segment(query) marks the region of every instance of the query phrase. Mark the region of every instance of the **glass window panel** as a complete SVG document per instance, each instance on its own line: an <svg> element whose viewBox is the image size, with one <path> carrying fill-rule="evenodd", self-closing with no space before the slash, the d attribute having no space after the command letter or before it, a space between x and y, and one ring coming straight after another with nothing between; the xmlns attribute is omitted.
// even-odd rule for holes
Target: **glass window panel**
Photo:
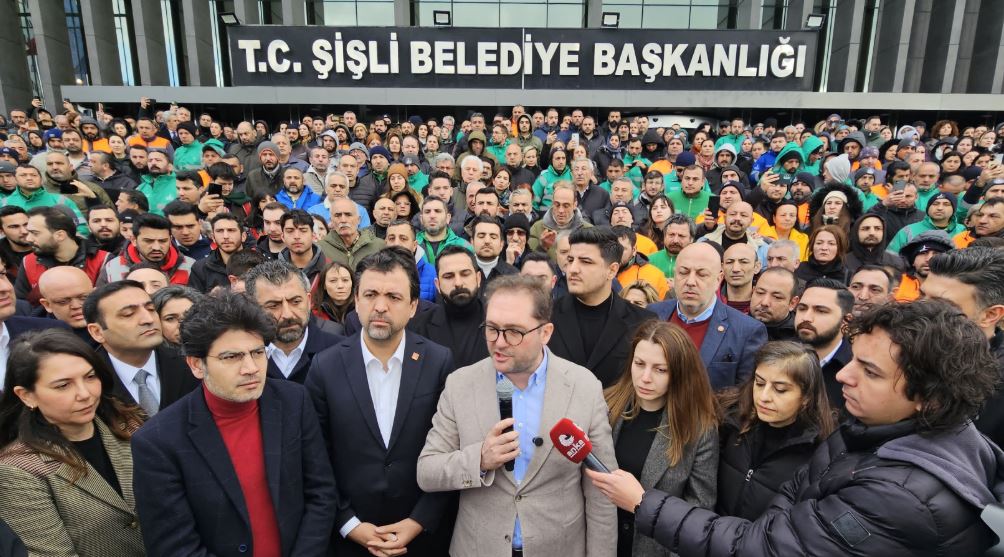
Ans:
<svg viewBox="0 0 1004 557"><path fill-rule="evenodd" d="M718 29L719 11L718 6L710 7L705 7L693 6L690 11L690 29ZM725 22L723 20L723 27Z"/></svg>
<svg viewBox="0 0 1004 557"><path fill-rule="evenodd" d="M453 2L452 16L453 26L458 27L499 27L499 6L496 2L486 3L460 2Z"/></svg>
<svg viewBox="0 0 1004 557"><path fill-rule="evenodd" d="M356 16L356 5L352 2L326 2L324 6L324 20L326 25L339 26L353 26L357 25Z"/></svg>
<svg viewBox="0 0 1004 557"><path fill-rule="evenodd" d="M521 27L532 28L545 27L547 22L547 11L548 5L541 3L539 4L523 4L518 6L503 6L501 11L500 22L500 27L512 27L517 28Z"/></svg>
<svg viewBox="0 0 1004 557"><path fill-rule="evenodd" d="M560 28L579 28L583 27L583 5L555 4L551 3L548 7L547 23L549 27Z"/></svg>
<svg viewBox="0 0 1004 557"><path fill-rule="evenodd" d="M633 6L625 5L604 7L605 11L617 12L620 14L619 23L620 28L630 28L635 29L643 27L643 7L640 5ZM657 28L661 27L660 21L644 22L646 28Z"/></svg>
<svg viewBox="0 0 1004 557"><path fill-rule="evenodd" d="M685 29L689 27L689 22L690 8L677 6L663 6L645 5L643 13L643 19L646 27L655 27L669 29Z"/></svg>
<svg viewBox="0 0 1004 557"><path fill-rule="evenodd" d="M356 4L357 16L357 25L362 26L394 26L394 6L393 2L382 2L359 2Z"/></svg>

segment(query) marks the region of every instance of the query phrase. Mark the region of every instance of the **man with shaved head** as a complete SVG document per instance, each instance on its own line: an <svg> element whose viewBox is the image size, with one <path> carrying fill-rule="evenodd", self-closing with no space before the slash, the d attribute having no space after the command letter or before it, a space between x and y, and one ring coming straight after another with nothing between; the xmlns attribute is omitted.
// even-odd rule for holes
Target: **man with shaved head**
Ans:
<svg viewBox="0 0 1004 557"><path fill-rule="evenodd" d="M87 331L83 308L85 299L94 288L90 279L84 271L72 266L58 266L46 270L39 279L38 285L40 296L39 302L51 317L66 324L81 338L94 348L100 346L93 339Z"/></svg>
<svg viewBox="0 0 1004 557"><path fill-rule="evenodd" d="M733 245L742 243L750 245L755 251L762 267L767 267L767 253L769 246L762 238L751 236L749 232L753 222L754 208L747 202L739 201L729 206L725 214L724 225L720 225L712 232L702 237L700 241L706 241L714 242L721 246L723 250L727 250Z"/></svg>
<svg viewBox="0 0 1004 557"><path fill-rule="evenodd" d="M753 356L767 340L766 328L762 323L720 302L717 297L718 289L723 277L722 257L714 243L698 242L683 248L676 259L674 289L677 299L651 304L648 309L657 313L660 319L669 321L683 328L699 350L714 390L720 390L741 384L751 375L754 368Z"/></svg>
<svg viewBox="0 0 1004 557"><path fill-rule="evenodd" d="M242 121L236 128L236 132L238 137L238 141L231 144L228 149L228 154L236 155L247 173L262 165L256 153L256 149L259 139L252 124L246 121Z"/></svg>
<svg viewBox="0 0 1004 557"><path fill-rule="evenodd" d="M753 279L760 271L762 266L753 247L746 243L734 244L726 250L723 258L724 276L724 298L729 306L747 315L750 315L750 305L753 287Z"/></svg>

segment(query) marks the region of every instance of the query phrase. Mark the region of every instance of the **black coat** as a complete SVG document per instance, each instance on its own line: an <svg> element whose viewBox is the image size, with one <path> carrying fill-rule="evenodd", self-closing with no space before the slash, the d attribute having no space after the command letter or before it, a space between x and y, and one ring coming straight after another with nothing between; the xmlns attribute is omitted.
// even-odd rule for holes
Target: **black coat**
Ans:
<svg viewBox="0 0 1004 557"><path fill-rule="evenodd" d="M0 557L27 557L28 553L26 548L21 540L5 522L0 521Z"/></svg>
<svg viewBox="0 0 1004 557"><path fill-rule="evenodd" d="M912 421L868 428L851 421L824 441L762 516L755 521L722 516L652 489L646 492L636 516L636 529L684 557L759 556L773 555L827 557L862 556L981 556L997 539L979 517L982 508L1004 496L1003 453L981 436L971 423L953 431L922 438L914 432Z"/></svg>
<svg viewBox="0 0 1004 557"><path fill-rule="evenodd" d="M776 323L764 323L767 330L768 341L781 341L786 340L799 342L799 338L795 329L795 312L792 310L784 320Z"/></svg>
<svg viewBox="0 0 1004 557"><path fill-rule="evenodd" d="M268 377L278 379L288 379L303 385L307 377L309 367L315 355L328 348L334 346L344 340L343 336L324 331L312 317L307 328L307 340L302 353L289 376L285 377L270 357L268 361L267 373Z"/></svg>
<svg viewBox="0 0 1004 557"><path fill-rule="evenodd" d="M853 359L853 355L850 342L846 339L844 339L833 357L822 368L824 383L829 401L831 405L834 409L844 409L845 403L842 392L843 385L836 378L836 374Z"/></svg>
<svg viewBox="0 0 1004 557"><path fill-rule="evenodd" d="M842 261L835 260L829 264L821 265L816 262L814 258L810 256L809 260L801 263L795 271L796 276L802 283L807 285L812 281L818 278L827 278L835 280L847 286L850 278L850 274Z"/></svg>
<svg viewBox="0 0 1004 557"><path fill-rule="evenodd" d="M188 555L210 555L235 557L254 554L252 533L242 489L222 437L206 402L204 394L200 388L180 400L177 404L155 416L132 436L132 448L136 504L148 557ZM325 449L316 414L306 390L293 382L267 379L259 404L265 470L276 517L283 557L326 556L334 517L341 506L329 461L324 456Z"/></svg>
<svg viewBox="0 0 1004 557"><path fill-rule="evenodd" d="M197 260L192 267L187 285L203 293L208 293L218 286L226 288L230 286L229 277L226 269L226 265L223 261L218 249L214 249L207 257Z"/></svg>
<svg viewBox="0 0 1004 557"><path fill-rule="evenodd" d="M424 532L407 546L411 555L446 555L453 528L440 528L440 524L452 524L449 508L453 497L450 493L425 493L417 486L417 459L423 448L447 377L455 368L449 350L409 331L405 334L404 359L394 421L389 443L385 445L377 420L369 387L359 334L355 335L316 356L311 366L306 385L318 414L321 430L326 442L344 507L336 516L332 538L336 555L370 555L364 548L341 537L337 532L354 516L361 521L381 525L391 524L410 517L423 526Z"/></svg>
<svg viewBox="0 0 1004 557"><path fill-rule="evenodd" d="M974 422L977 428L992 441L999 446L1004 446L1004 331L998 329L990 343L991 350L998 363L999 381L996 392L984 404L978 416Z"/></svg>
<svg viewBox="0 0 1004 557"><path fill-rule="evenodd" d="M813 427L806 427L798 422L787 427L783 440L775 445L771 451L764 453L762 449L765 429L772 427L759 421L746 434L740 435L738 424L728 421L719 428L720 445L718 473L718 493L716 512L725 516L734 516L752 520L759 518L780 491L783 484L793 479L797 470L809 460L817 445L818 430Z"/></svg>
<svg viewBox="0 0 1004 557"><path fill-rule="evenodd" d="M195 378L183 356L173 349L165 346L161 346L155 349L157 369L157 373L160 383L160 397L159 410L163 410L201 385L200 381ZM114 384L112 394L128 404L138 404L115 372L108 354L104 347L97 348L97 354L104 359L113 373Z"/></svg>
<svg viewBox="0 0 1004 557"><path fill-rule="evenodd" d="M645 321L657 318L656 314L646 309L640 308L611 293L611 306L603 330L600 334L597 344L587 351L583 345L579 322L576 312L574 295L568 295L555 302L551 321L554 325L554 331L548 344L555 355L590 369L602 383L604 388L611 386L620 376L624 369L625 362L630 355L632 335L639 325Z"/></svg>
<svg viewBox="0 0 1004 557"><path fill-rule="evenodd" d="M610 205L610 197L607 191L594 184L590 184L582 194L577 194L578 200L578 207L583 217L587 220L591 219L593 213L603 209Z"/></svg>
<svg viewBox="0 0 1004 557"><path fill-rule="evenodd" d="M450 349L457 368L462 368L489 357L487 345L483 332L478 328L485 320L485 306L481 299L475 299L460 315L459 310L447 308L440 298L431 311L416 315L409 325L409 329L434 342ZM457 326L465 322L467 326Z"/></svg>

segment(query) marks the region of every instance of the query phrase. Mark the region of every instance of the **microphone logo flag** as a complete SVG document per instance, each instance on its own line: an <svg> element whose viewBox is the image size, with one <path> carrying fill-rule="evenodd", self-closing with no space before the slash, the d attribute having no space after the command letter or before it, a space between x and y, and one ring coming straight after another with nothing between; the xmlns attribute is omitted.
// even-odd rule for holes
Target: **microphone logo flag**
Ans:
<svg viewBox="0 0 1004 557"><path fill-rule="evenodd" d="M565 447L570 447L574 444L575 440L573 436L565 434L561 434L559 437L559 444Z"/></svg>

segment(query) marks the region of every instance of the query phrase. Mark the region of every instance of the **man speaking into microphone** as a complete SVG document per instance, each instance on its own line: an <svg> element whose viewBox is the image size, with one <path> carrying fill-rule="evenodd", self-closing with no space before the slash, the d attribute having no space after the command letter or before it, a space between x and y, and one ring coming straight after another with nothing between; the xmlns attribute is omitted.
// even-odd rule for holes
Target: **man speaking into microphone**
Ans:
<svg viewBox="0 0 1004 557"><path fill-rule="evenodd" d="M532 278L515 275L497 278L488 288L484 333L490 357L454 372L448 378L416 469L419 486L426 492L460 491L459 510L449 553L455 557L477 556L488 557L524 556L529 557L612 557L616 551L616 508L585 477L581 468L554 449L548 432L565 417L581 427L592 443L592 454L612 470L616 467L610 428L600 383L589 370L554 355L545 347L553 332L550 295ZM506 409L511 388L511 418L499 419Z"/></svg>

